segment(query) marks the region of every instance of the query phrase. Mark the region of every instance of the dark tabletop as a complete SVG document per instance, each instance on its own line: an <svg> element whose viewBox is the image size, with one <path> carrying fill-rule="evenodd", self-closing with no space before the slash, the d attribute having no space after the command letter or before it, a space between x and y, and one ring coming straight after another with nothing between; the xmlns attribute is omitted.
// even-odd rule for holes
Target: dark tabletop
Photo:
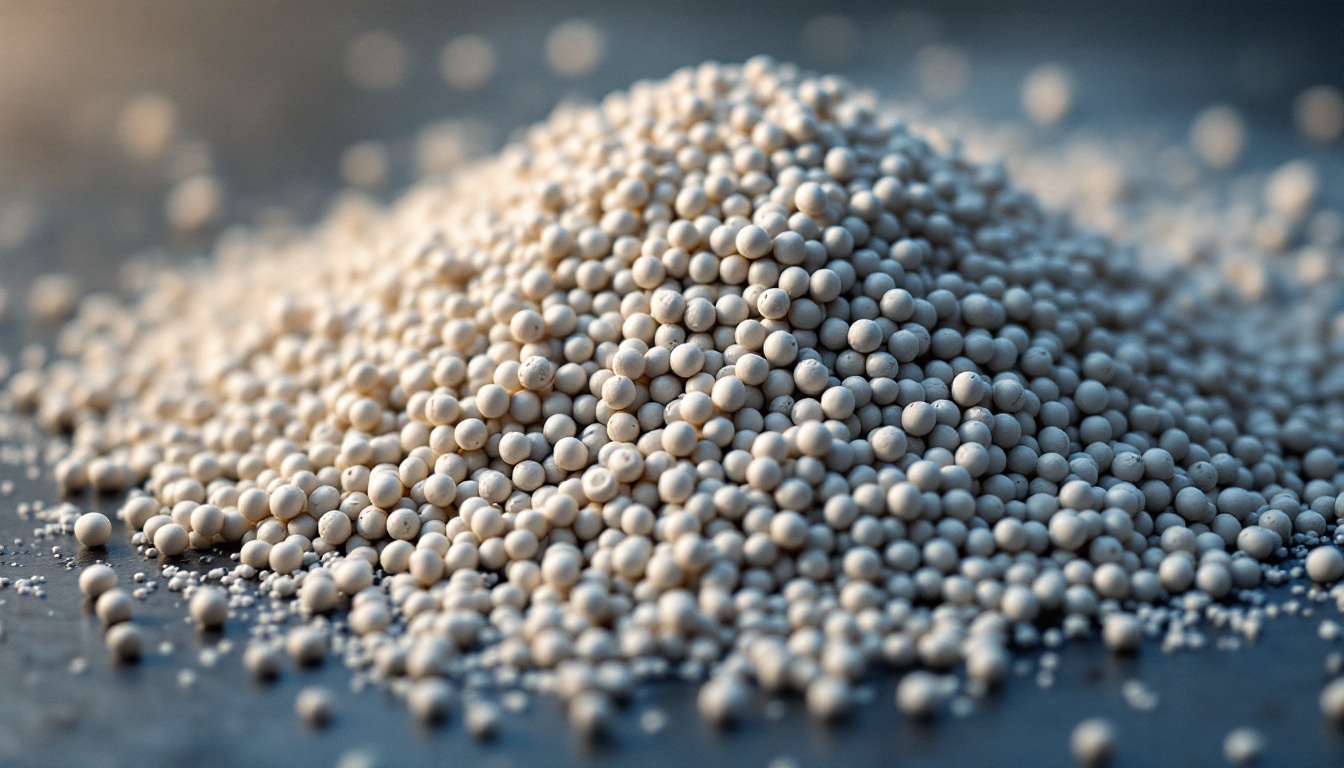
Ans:
<svg viewBox="0 0 1344 768"><path fill-rule="evenodd" d="M116 106L143 90L159 91L175 102L182 135L208 142L227 195L221 225L315 221L339 187L338 158L355 141L378 140L390 148L390 180L379 194L387 200L414 177L413 146L418 127L437 119L470 117L488 124L499 142L565 97L596 98L613 88L709 58L735 61L760 51L814 66L799 39L803 23L820 12L842 13L857 23L861 44L855 56L832 67L895 98L917 93L910 63L921 45L942 40L970 53L971 89L950 107L990 120L1021 119L1017 96L1024 73L1044 61L1062 61L1075 73L1078 106L1065 126L1109 137L1150 130L1180 140L1193 117L1211 103L1233 103L1247 120L1250 146L1243 168L1268 169L1300 156L1319 163L1327 204L1344 203L1342 148L1314 149L1295 134L1290 104L1301 88L1320 83L1344 85L1344 3L946 3L920 17L883 3L764 3L558 4L503 2L485 4L348 2L0 0L0 214L20 203L38 214L22 242L0 246L0 283L10 291L10 316L0 327L0 348L13 358L25 343L53 338L24 319L22 296L35 274L65 270L91 290L115 290L122 262L150 251L181 260L204 254L216 230L185 236L171 233L161 212L169 186L160 168L129 162L111 138ZM1067 765L1071 728L1086 716L1106 716L1118 725L1117 766L1223 766L1222 740L1234 727L1253 726L1267 737L1264 765L1318 766L1344 764L1344 737L1323 723L1317 704L1328 654L1342 648L1317 638L1320 619L1337 615L1333 604L1267 622L1261 640L1236 651L1219 650L1211 629L1207 649L1166 654L1150 641L1136 658L1110 656L1095 639L1058 648L1051 686L1041 686L1042 650L1027 652L1003 686L972 709L917 723L895 711L892 677L877 675L863 687L873 700L840 726L814 725L795 698L773 706L760 697L747 724L727 733L708 729L694 712L695 685L670 681L647 687L625 709L610 740L595 746L578 743L554 701L531 695L526 712L505 714L498 741L482 746L465 735L459 713L440 730L419 729L385 690L351 691L349 672L336 661L312 671L287 670L273 686L253 683L240 666L248 629L231 621L221 634L200 635L184 621L185 609L164 583L137 607L136 620L147 632L147 654L137 666L110 665L97 624L75 588L75 566L104 556L127 584L138 570L152 579L158 565L134 554L119 523L106 553L81 552L72 536L33 537L41 522L18 515L19 502L56 501L49 475L34 480L0 447L0 478L16 485L0 502L0 578L44 580L45 598L0 588L0 765L180 766L330 766L357 750L384 766L443 765L1010 766ZM342 60L351 37L375 27L393 32L410 52L409 75L391 92L361 92L345 79ZM548 29L569 16L591 19L606 33L607 55L595 73L569 82L547 72L541 48ZM500 64L490 85L477 94L454 95L437 74L442 43L464 32L480 33L495 44ZM333 725L323 732L306 729L293 713L298 689L323 684L339 695ZM1160 696L1156 710L1141 713L1126 704L1120 688L1136 678ZM650 736L639 724L650 709L667 714L667 728ZM3 447L29 442L6 421ZM116 499L79 499L112 514ZM219 555L198 569L230 564Z"/></svg>

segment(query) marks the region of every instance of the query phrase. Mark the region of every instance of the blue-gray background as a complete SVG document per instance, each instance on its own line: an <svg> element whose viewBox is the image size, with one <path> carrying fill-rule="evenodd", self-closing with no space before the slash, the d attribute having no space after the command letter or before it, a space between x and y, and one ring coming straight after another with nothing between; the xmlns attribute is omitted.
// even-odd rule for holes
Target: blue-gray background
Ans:
<svg viewBox="0 0 1344 768"><path fill-rule="evenodd" d="M971 57L971 86L946 110L967 110L987 120L1022 120L1018 97L1023 75L1041 62L1062 61L1075 75L1077 105L1065 126L1111 136L1153 130L1180 141L1195 115L1212 103L1233 104L1246 119L1249 147L1243 168L1270 168L1300 156L1339 166L1341 149L1314 149L1293 130L1291 101L1307 85L1344 85L1344 2L1094 2L889 4L885 3L711 2L580 4L215 0L144 1L0 0L0 211L21 210L20 235L0 239L0 281L16 306L34 274L66 270L89 289L113 289L126 257L155 249L176 258L205 252L214 229L182 236L165 225L163 208L170 186L159 165L132 162L115 144L116 109L140 92L159 91L175 104L180 135L207 144L225 195L220 224L313 221L340 187L340 155L355 142L377 140L389 148L389 179L378 194L387 199L414 177L414 139L421 125L448 117L483 121L498 139L542 116L562 97L598 98L608 90L709 58L737 61L757 52L840 71L895 98L919 94L911 64L918 49L933 42L957 46ZM95 626L74 594L73 577L49 551L53 541L29 542L33 523L14 517L18 499L51 498L50 483L25 481L14 467L0 468L20 489L0 502L0 575L48 577L43 601L0 589L0 763L8 765L331 765L349 749L364 749L385 765L768 765L779 757L809 765L1065 765L1069 730L1084 716L1107 715L1120 725L1119 765L1222 765L1221 738L1235 726L1256 726L1268 737L1267 765L1338 765L1344 761L1344 739L1322 724L1316 705L1328 645L1315 637L1315 619L1279 619L1256 647L1235 654L1210 650L1168 657L1148 646L1137 660L1109 658L1092 644L1065 648L1055 687L1042 692L1030 676L1013 679L969 718L915 724L894 712L891 680L876 680L876 701L845 726L827 729L810 724L795 703L780 723L759 718L730 735L707 732L693 715L693 688L665 683L632 704L611 745L589 750L575 744L552 702L536 701L526 715L508 718L497 746L475 747L456 722L440 732L421 732L382 692L366 691L340 703L333 729L319 735L304 730L292 716L294 692L313 681L348 691L345 669L289 674L274 688L255 687L240 671L237 647L214 670L200 667L196 653L219 638L198 639L183 623L172 594L162 589L140 610L155 651L136 670L110 670ZM409 57L404 82L387 92L356 88L345 74L349 41L372 28L386 30L403 42ZM604 31L607 53L594 72L576 79L559 78L545 66L545 37L558 21L585 18ZM438 54L445 41L464 33L477 33L494 44L498 67L487 87L466 96L450 89L439 74ZM804 23L821 13L843 14L860 32L854 55L827 62L802 44ZM1125 708L1118 688L1137 676L1163 696L1157 712L1144 715ZM32 332L19 311L0 325L0 347L11 354ZM639 732L637 715L652 705L666 709L673 723L658 737ZM132 556L119 533L110 555L126 574L152 565ZM196 670L197 684L184 690L176 681L181 669ZM85 675L68 671L77 656L89 660ZM230 625L226 635L241 646L245 630Z"/></svg>

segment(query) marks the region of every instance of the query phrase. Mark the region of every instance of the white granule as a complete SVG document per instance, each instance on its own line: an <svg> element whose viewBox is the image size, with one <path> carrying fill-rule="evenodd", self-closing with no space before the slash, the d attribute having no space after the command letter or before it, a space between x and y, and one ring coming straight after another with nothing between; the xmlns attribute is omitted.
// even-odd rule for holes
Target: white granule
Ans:
<svg viewBox="0 0 1344 768"><path fill-rule="evenodd" d="M176 107L169 98L160 93L148 92L133 97L122 108L117 120L117 137L123 150L137 160L148 161L158 158L165 152L177 132L178 120Z"/></svg>
<svg viewBox="0 0 1344 768"><path fill-rule="evenodd" d="M858 683L873 667L923 665L897 688L902 711L928 715L955 700L961 664L981 692L1008 673L1011 648L1086 636L1099 627L1118 652L1169 629L1163 647L1200 647L1210 640L1167 616L1204 612L1254 635L1267 611L1235 602L1311 551L1306 573L1328 583L1342 567L1334 542L1344 390L1336 326L1270 324L1226 286L1209 292L1204 271L1146 273L1136 252L1049 214L999 168L935 146L846 82L759 58L742 65L706 64L608 96L597 108L564 107L497 156L413 189L386 211L353 200L306 237L278 242L231 233L208 270L161 273L133 306L87 300L64 333L64 359L14 376L13 398L72 443L55 470L66 491L133 489L119 516L154 556L239 549L228 593L183 575L178 585L202 625L246 613L255 630L244 663L259 676L277 671L279 646L304 664L339 657L363 682L386 679L422 720L444 718L464 691L519 688L564 696L572 724L590 735L605 731L638 682L671 676L708 681L698 703L718 723L741 717L751 686L802 696L817 718L838 718L863 700ZM1302 217L1312 202L1300 166L1271 182L1267 206ZM1109 723L1089 720L1073 736L1079 760L1103 760L1115 739ZM966 85L970 65L962 52L941 49L922 58ZM105 622L124 625L131 598L113 587L98 598ZM306 690L296 705L314 723L332 699Z"/></svg>
<svg viewBox="0 0 1344 768"><path fill-rule="evenodd" d="M1031 120L1038 125L1047 127L1059 123L1073 107L1074 95L1073 78L1066 66L1056 63L1041 64L1029 72L1023 83L1021 95L1021 102L1023 109Z"/></svg>
<svg viewBox="0 0 1344 768"><path fill-rule="evenodd" d="M578 78L591 73L601 62L605 55L606 41L601 29L591 22L583 19L571 19L560 23L551 30L545 42L545 54L547 63L553 73L564 78Z"/></svg>
<svg viewBox="0 0 1344 768"><path fill-rule="evenodd" d="M487 83L494 73L497 65L497 56L493 45L482 36L473 34L464 34L450 40L441 51L439 63L442 77L454 89L466 92L478 90Z"/></svg>
<svg viewBox="0 0 1344 768"><path fill-rule="evenodd" d="M389 161L387 148L382 143L368 141L355 143L342 154L340 166L342 177L345 183L353 187L375 190L381 187L387 180Z"/></svg>
<svg viewBox="0 0 1344 768"><path fill-rule="evenodd" d="M1322 85L1309 88L1300 93L1294 101L1294 117L1298 128L1303 136L1318 144L1330 144L1338 140L1344 133L1344 96L1339 89L1331 86Z"/></svg>
<svg viewBox="0 0 1344 768"><path fill-rule="evenodd" d="M1231 167L1240 159L1245 144L1245 131L1243 121L1238 111L1226 105L1217 105L1206 109L1197 116L1190 129L1190 144L1197 154L1211 167L1221 170Z"/></svg>

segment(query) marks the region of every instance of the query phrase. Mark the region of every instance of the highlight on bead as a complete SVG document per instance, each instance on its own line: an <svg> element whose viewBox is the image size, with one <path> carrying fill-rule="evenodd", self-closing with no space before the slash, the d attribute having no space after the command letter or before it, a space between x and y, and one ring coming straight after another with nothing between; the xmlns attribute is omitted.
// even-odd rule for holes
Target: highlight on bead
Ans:
<svg viewBox="0 0 1344 768"><path fill-rule="evenodd" d="M230 233L207 269L159 274L131 304L86 300L64 331L61 360L25 369L8 384L16 405L68 440L53 472L66 494L127 492L116 521L92 512L70 523L90 553L122 534L182 590L184 610L203 633L228 624L254 593L291 607L300 622L256 628L243 663L260 680L337 660L384 680L426 727L460 715L479 739L501 727L499 709L475 698L475 682L560 694L570 723L591 738L607 732L637 684L674 675L701 682L698 710L721 727L751 716L752 689L797 697L818 720L841 720L865 700L860 683L878 667L903 671L894 700L908 717L931 717L1006 677L1014 650L1093 635L1115 653L1138 653L1148 637L1179 643L1178 617L1226 610L1298 567L1321 596L1344 576L1335 523L1344 508L1339 458L1344 422L1340 324L1276 325L1229 282L1206 292L1209 273L1146 269L1137 252L1052 214L995 163L977 163L884 110L876 96L845 81L758 56L742 64L703 64L608 95L598 106L565 105L492 158L469 166L449 163L384 209L345 204L303 237L277 244L260 233ZM78 578L117 658L135 659L144 641L116 569L94 563ZM361 88L393 88L408 63L396 40L376 31L355 39L348 64ZM557 75L579 78L602 58L601 31L573 20L553 30L546 51ZM1264 204L1286 221L1308 222L1318 179L1300 160L1266 181ZM953 100L968 87L972 66L964 51L937 44L919 53L919 71L930 97ZM1067 78L1053 70L1036 73L1026 107L1045 125L1067 113ZM1094 718L1075 728L1069 748L1082 764L1104 763L1116 746L1114 725ZM295 698L296 715L316 728L342 713L329 690L308 687ZM443 60L468 91L467 64L484 68L482 40L460 38ZM1193 137L1213 166L1235 154L1217 137ZM1331 682L1319 701L1329 719L1344 719L1344 694ZM231 566L202 575L180 565L207 551ZM1229 754L1254 755L1261 745L1244 732L1229 741ZM350 183L374 186L374 175L348 154ZM1241 612L1235 626L1253 638L1263 614ZM1194 134L1222 133L1231 124L1216 115Z"/></svg>

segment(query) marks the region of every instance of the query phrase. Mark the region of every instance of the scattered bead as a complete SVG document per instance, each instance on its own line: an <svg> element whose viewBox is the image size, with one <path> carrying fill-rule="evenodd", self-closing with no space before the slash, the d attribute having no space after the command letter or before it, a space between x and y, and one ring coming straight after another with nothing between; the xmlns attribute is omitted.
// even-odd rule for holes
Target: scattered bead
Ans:
<svg viewBox="0 0 1344 768"><path fill-rule="evenodd" d="M97 512L89 512L80 516L75 524L75 534L77 539L82 546L90 548L101 547L110 539L112 531L111 523L105 515Z"/></svg>
<svg viewBox="0 0 1344 768"><path fill-rule="evenodd" d="M227 616L229 607L227 597L222 589L211 587L203 587L197 589L190 602L189 611L193 620L202 628L214 628L222 625Z"/></svg>
<svg viewBox="0 0 1344 768"><path fill-rule="evenodd" d="M1110 760L1114 749L1116 737L1115 727L1110 721L1103 718L1091 718L1081 722L1073 729L1070 740L1070 748L1073 756L1079 765L1090 767L1106 765Z"/></svg>
<svg viewBox="0 0 1344 768"><path fill-rule="evenodd" d="M298 693L295 703L295 710L301 720L311 728L323 728L330 723L335 707L335 698L331 691L323 687L311 686L303 689Z"/></svg>
<svg viewBox="0 0 1344 768"><path fill-rule="evenodd" d="M129 623L119 623L109 628L106 634L105 641L108 649L114 659L124 662L131 662L139 659L143 649L143 634L137 626Z"/></svg>
<svg viewBox="0 0 1344 768"><path fill-rule="evenodd" d="M1225 738L1223 744L1223 753L1227 760L1234 765L1251 765L1258 761L1265 749L1265 739L1259 731L1253 728L1243 727L1231 731Z"/></svg>
<svg viewBox="0 0 1344 768"><path fill-rule="evenodd" d="M572 723L589 737L605 732L637 681L671 675L705 681L697 702L707 720L726 724L744 716L752 685L801 692L815 717L835 720L866 700L859 681L873 662L967 672L962 695L953 676L910 671L897 686L897 706L910 715L965 711L1011 668L1009 647L1053 647L1097 629L1109 649L1131 652L1163 624L1147 611L1235 612L1239 632L1252 640L1278 607L1245 609L1261 581L1335 583L1344 575L1337 537L1340 404L1325 373L1334 365L1335 329L1318 320L1270 328L1270 307L1230 298L1256 277L1218 276L1144 272L1131 250L1058 221L995 167L942 152L905 125L881 120L869 97L839 78L812 76L762 57L737 65L706 64L610 97L600 109L564 108L501 155L437 187L418 188L381 218L340 207L326 228L274 259L229 259L147 289L140 303L74 314L69 360L28 365L7 385L16 404L59 430L77 422L100 439L76 441L53 469L64 491L136 489L118 514L147 557L210 557L217 545L237 546L236 568L204 579L166 563L163 574L200 626L218 626L234 608L258 629L243 662L258 677L278 672L281 644L298 665L342 657L361 670L351 685L389 684L426 723L446 717L458 683L560 691ZM1297 239L1318 185L1313 166L1297 160L1265 181L1265 241ZM577 78L601 60L602 34L589 23L571 20L552 31L547 56L556 73ZM79 579L112 637L134 636L130 600L106 566L90 566ZM1055 66L1036 69L1023 89L1024 108L1042 126L1062 120L1073 100L1068 73ZM1202 116L1191 137L1207 164L1231 165L1240 151L1240 123L1215 110ZM452 44L453 87L470 90L490 76L484 48L470 39ZM1115 739L1108 722L1083 722L1071 741L1080 762L1104 762ZM405 72L369 73L367 56L401 44L374 36L351 50L358 83L384 88ZM110 540L107 516L70 516L52 524L92 548ZM920 73L967 72L961 52L940 46L920 53ZM307 688L295 704L305 721L326 721L332 694ZM205 177L173 194L180 224L211 190ZM1212 639L1172 620L1163 648L1201 648ZM55 283L49 312L53 321L75 310L77 292ZM493 710L470 703L468 728L494 732ZM1282 612L1306 615L1323 587L1301 592ZM1047 688L1058 674L1046 655L1033 674ZM135 598L147 599L157 581L138 577ZM109 315L140 333L108 333Z"/></svg>
<svg viewBox="0 0 1344 768"><path fill-rule="evenodd" d="M86 567L80 572L79 581L80 591L91 600L97 600L100 596L116 587L118 579L116 574L108 565L98 563Z"/></svg>

